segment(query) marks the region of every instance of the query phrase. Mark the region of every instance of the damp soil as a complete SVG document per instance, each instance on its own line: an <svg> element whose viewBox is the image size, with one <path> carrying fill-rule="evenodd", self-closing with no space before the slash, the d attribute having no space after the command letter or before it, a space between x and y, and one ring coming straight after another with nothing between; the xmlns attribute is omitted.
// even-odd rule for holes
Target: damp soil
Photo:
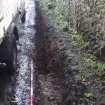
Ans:
<svg viewBox="0 0 105 105"><path fill-rule="evenodd" d="M56 65L57 66L59 70L60 64L59 65L60 61L56 62L57 56L56 57L57 50L57 46L55 41L56 41L56 36L51 32L47 32L49 31L48 26L46 26L44 18L42 14L42 12L39 7L39 3L37 2L37 13L36 24L37 22L36 26L36 30L37 30L35 39L36 49L36 61L38 69L38 74L39 92L38 96L39 96L38 104L41 105L62 105L60 104L61 100L61 91L62 91L61 87L62 83L60 82L62 78L59 78L57 74L56 76L57 67L56 67L55 67L55 64L51 64L54 63L59 63L57 64ZM52 70L55 69L54 71ZM53 39L55 38L55 40ZM51 66L53 67L50 67Z"/></svg>
<svg viewBox="0 0 105 105"><path fill-rule="evenodd" d="M38 105L88 105L84 99L84 93L85 93L87 89L86 86L79 81L78 82L75 78L76 73L78 73L78 63L76 62L72 62L73 57L75 56L74 53L73 51L72 53L73 46L72 46L67 47L66 45L71 42L70 41L63 33L59 32L57 32L53 26L51 26L45 13L41 8L39 4L39 2L37 2L37 6L36 11L37 11L36 20L36 30L37 30L35 39L36 49L36 63L38 70L38 90L39 94L37 96L39 100L38 101Z"/></svg>

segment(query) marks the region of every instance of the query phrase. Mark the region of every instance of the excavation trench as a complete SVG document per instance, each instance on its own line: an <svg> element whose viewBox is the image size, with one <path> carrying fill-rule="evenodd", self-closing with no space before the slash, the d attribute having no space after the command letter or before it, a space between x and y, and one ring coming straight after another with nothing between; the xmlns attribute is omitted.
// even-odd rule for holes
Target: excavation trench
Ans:
<svg viewBox="0 0 105 105"><path fill-rule="evenodd" d="M43 74L48 75L50 73L54 72L58 75L62 77L63 77L63 67L64 61L62 62L59 61L61 60L65 60L67 56L66 55L64 52L59 50L60 49L58 45L58 43L60 43L60 47L64 47L63 40L57 37L60 37L56 35L59 33L54 32L54 28L47 23L47 17L45 17L44 12L39 8L39 4L37 1L36 6L37 4L36 9L37 13L36 18L36 33L35 38L36 54L36 63L38 68L38 72L39 74ZM57 71L60 71L55 69L56 66L55 64L59 64L57 66L61 66L62 70L61 69L61 74L58 72L57 74ZM54 65L55 71L51 70L51 66L50 68L51 65L53 69L53 67ZM57 61L58 59L58 63Z"/></svg>
<svg viewBox="0 0 105 105"><path fill-rule="evenodd" d="M36 5L37 5L36 12L37 10L36 23L37 23L36 26L35 45L36 43L36 63L38 70L38 87L39 91L38 95L39 99L38 101L39 105L61 105L61 103L63 91L64 88L60 88L63 87L64 73L63 71L64 67L64 63L66 56L61 50L59 53L59 49L57 43L59 41L62 45L62 40L58 40L58 39L56 35L53 30L54 28L47 24L47 19L43 13L45 13L39 8L39 4L38 1Z"/></svg>

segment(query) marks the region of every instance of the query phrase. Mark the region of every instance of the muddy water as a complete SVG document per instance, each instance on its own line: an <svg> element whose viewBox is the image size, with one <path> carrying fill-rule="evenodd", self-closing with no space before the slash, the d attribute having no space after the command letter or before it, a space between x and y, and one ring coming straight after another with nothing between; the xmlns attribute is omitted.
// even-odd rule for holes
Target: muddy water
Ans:
<svg viewBox="0 0 105 105"><path fill-rule="evenodd" d="M18 62L17 76L16 83L16 100L18 105L29 105L30 103L30 97L33 91L31 88L30 82L31 84L31 79L33 79L33 75L32 74L34 69L33 68L33 51L35 48L34 40L35 32L35 14L36 16L35 11L35 4L34 0L25 0L25 4L26 16L26 20L25 24L21 24L20 21L18 25L20 35L18 47L18 56L17 54Z"/></svg>

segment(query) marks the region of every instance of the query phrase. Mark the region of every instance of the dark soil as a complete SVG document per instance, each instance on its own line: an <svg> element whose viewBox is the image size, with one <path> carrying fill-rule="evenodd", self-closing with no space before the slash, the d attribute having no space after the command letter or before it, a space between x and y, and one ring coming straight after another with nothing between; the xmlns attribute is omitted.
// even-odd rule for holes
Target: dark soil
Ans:
<svg viewBox="0 0 105 105"><path fill-rule="evenodd" d="M75 75L78 71L77 64L78 66L77 62L72 63L73 55L73 54L72 50L68 49L66 46L66 45L65 41L69 43L70 41L62 33L56 32L54 28L51 26L47 20L47 18L44 13L41 9L38 2L37 3L37 19L36 17L37 22L36 29L37 27L36 42L36 50L37 48L36 60L38 69L38 73L39 91L40 95L39 96L39 105L87 105L86 101L84 99L84 91L85 93L87 89L86 86L79 81L76 81L75 76ZM69 52L69 56L68 54L67 52Z"/></svg>

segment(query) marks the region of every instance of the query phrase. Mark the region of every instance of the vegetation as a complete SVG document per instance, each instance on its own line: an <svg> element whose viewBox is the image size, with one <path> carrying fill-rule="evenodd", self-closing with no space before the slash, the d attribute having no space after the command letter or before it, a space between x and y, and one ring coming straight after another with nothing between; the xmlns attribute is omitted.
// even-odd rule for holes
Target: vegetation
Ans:
<svg viewBox="0 0 105 105"><path fill-rule="evenodd" d="M63 9L59 4L59 0L44 0L42 1L45 8L44 8L47 12L49 14L47 14L49 18L49 19L54 27L56 27L56 29L61 30L63 31L63 27L64 29L67 25L68 24L64 14L64 10ZM91 69L93 70L95 74L99 76L103 76L105 73L105 64L101 63L102 62L97 62L96 57L94 54L84 53L83 56L84 54L83 58L86 63L90 65ZM82 49L89 48L89 46L91 46L90 42L86 40L83 36L75 31L75 32L71 30L66 30L68 31L64 33L69 36L72 40L74 44L75 45L80 48Z"/></svg>
<svg viewBox="0 0 105 105"><path fill-rule="evenodd" d="M65 20L63 8L59 7L59 5L57 1L58 0L51 0L53 1L49 0L43 0L42 2L45 8L44 8L47 12L47 14L49 18L49 20L52 25L53 26L60 30L67 25L67 21Z"/></svg>
<svg viewBox="0 0 105 105"><path fill-rule="evenodd" d="M67 24L69 24L68 22L67 15L65 15L64 8L60 5L59 0L42 0L42 4L44 5L44 10L48 11L47 12L47 14L52 25L53 26L59 31L61 31L73 42L69 44L72 44L74 47L74 52L76 53L76 57L74 59L78 61L79 68L79 73L75 76L77 80L79 80L83 83L87 85L87 86L91 84L93 85L94 83L96 84L102 81L102 78L105 74L105 63L99 60L98 59L96 56L96 51L92 50L94 49L94 47L88 39L79 33L74 29ZM96 93L95 95L92 89L91 93L90 91L85 93L86 100L90 102L90 105L94 101ZM75 49L75 48L78 49L78 53ZM90 75L91 73L91 77ZM68 8L69 10L69 7ZM95 78L92 78L93 77Z"/></svg>

